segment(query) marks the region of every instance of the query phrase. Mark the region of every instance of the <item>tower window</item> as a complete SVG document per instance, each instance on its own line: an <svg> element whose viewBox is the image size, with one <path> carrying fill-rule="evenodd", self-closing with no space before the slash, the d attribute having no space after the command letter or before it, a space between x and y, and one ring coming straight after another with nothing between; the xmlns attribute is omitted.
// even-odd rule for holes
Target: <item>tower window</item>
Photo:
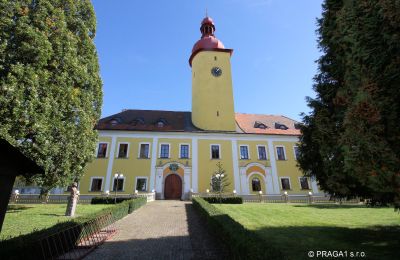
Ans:
<svg viewBox="0 0 400 260"><path fill-rule="evenodd" d="M217 111L217 118L219 115L219 111Z"/></svg>
<svg viewBox="0 0 400 260"><path fill-rule="evenodd" d="M214 60L217 61L217 56L214 56Z"/></svg>
<svg viewBox="0 0 400 260"><path fill-rule="evenodd" d="M218 145L211 145L211 158L214 159L220 159L220 146Z"/></svg>

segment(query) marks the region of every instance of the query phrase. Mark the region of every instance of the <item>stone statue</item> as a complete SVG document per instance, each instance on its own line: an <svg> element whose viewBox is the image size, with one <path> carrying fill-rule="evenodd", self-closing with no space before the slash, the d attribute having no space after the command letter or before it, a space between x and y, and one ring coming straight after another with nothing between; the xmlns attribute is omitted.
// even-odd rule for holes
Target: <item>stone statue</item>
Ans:
<svg viewBox="0 0 400 260"><path fill-rule="evenodd" d="M70 196L69 195L67 207L65 215L73 217L75 213L78 197L78 193L77 184L75 181L72 185Z"/></svg>

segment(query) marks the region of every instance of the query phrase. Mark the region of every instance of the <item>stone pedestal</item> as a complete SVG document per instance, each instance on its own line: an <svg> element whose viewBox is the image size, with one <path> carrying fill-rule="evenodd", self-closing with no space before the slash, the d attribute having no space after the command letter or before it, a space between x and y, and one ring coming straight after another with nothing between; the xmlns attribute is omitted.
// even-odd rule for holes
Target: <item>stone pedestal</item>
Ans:
<svg viewBox="0 0 400 260"><path fill-rule="evenodd" d="M78 194L77 183L73 183L71 190L70 197L69 195L67 207L65 215L73 217L75 213L77 203L78 199Z"/></svg>

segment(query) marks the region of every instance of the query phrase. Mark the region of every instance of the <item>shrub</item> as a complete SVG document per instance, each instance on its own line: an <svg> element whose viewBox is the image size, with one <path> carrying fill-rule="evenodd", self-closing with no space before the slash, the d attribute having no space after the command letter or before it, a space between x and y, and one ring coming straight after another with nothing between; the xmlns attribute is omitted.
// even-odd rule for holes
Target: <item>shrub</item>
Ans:
<svg viewBox="0 0 400 260"><path fill-rule="evenodd" d="M24 235L5 240L0 242L0 255L2 259L27 259L56 258L58 255L50 255L50 252L62 252L66 250L72 249L76 241L84 234L88 234L96 232L108 225L105 221L96 221L96 219L108 214L112 215L112 222L115 222L143 205L147 202L146 198L138 198L134 199L125 200L115 205L105 208L102 210L85 216L77 217L69 221L59 223L51 227ZM45 244L48 246L42 248L41 241L46 238L50 239L47 241L59 241L56 243ZM74 232L61 233L60 232L70 228L74 228Z"/></svg>
<svg viewBox="0 0 400 260"><path fill-rule="evenodd" d="M261 237L255 233L246 229L239 223L202 198L193 198L193 205L194 207L206 221L210 230L220 237L221 240L225 242L226 245L230 250L233 259L285 259L285 257L280 250L275 249L270 243L266 247L266 242Z"/></svg>
<svg viewBox="0 0 400 260"><path fill-rule="evenodd" d="M115 199L116 198L108 197L93 197L91 200L91 204L115 204L115 200L117 204L127 200L131 200L133 198L119 198L119 197Z"/></svg>
<svg viewBox="0 0 400 260"><path fill-rule="evenodd" d="M231 204L243 204L243 198L241 197L228 197L224 198L218 197L203 197L203 199L209 203L214 203Z"/></svg>

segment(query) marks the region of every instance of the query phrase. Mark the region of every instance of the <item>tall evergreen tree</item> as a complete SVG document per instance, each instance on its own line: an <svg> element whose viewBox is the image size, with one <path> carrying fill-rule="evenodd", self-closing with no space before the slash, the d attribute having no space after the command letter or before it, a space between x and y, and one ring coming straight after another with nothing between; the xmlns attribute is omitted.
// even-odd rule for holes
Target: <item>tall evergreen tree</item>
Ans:
<svg viewBox="0 0 400 260"><path fill-rule="evenodd" d="M319 46L324 55L318 60L319 74L315 76L314 89L318 96L314 99L308 98L308 104L312 111L309 115L304 115L300 151L299 165L307 176L315 176L322 189L338 197L352 197L359 196L372 199L372 203L385 204L394 201L396 208L400 207L400 94L400 82L400 1L396 0L350 0L346 1L326 0L323 5L323 14L319 22Z"/></svg>
<svg viewBox="0 0 400 260"><path fill-rule="evenodd" d="M64 186L80 178L85 164L93 157L97 136L93 128L100 115L102 100L102 87L96 50L93 41L95 36L96 22L93 6L89 0L0 0L0 137L8 140L45 169L46 175L34 177L37 183L48 189L58 185Z"/></svg>

